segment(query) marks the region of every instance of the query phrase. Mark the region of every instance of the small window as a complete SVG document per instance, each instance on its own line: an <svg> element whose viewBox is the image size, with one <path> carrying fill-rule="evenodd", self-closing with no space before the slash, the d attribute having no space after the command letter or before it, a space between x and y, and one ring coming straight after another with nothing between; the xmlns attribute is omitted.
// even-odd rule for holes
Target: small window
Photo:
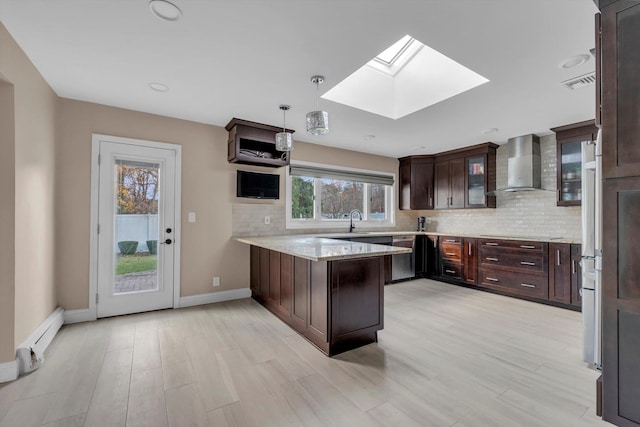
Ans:
<svg viewBox="0 0 640 427"><path fill-rule="evenodd" d="M287 215L286 222L287 228L329 228L348 227L351 213L354 221L364 227L389 226L395 225L392 213L394 175L367 171L348 169L337 169L330 166L298 163L292 165L287 171Z"/></svg>

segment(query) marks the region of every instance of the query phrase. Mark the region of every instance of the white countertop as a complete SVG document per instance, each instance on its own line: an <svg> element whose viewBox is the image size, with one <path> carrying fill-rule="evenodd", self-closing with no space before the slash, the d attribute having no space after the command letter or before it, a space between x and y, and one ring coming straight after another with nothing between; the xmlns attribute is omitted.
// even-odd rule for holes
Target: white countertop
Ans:
<svg viewBox="0 0 640 427"><path fill-rule="evenodd" d="M283 236L234 237L233 240L244 243L314 261L328 261L398 254L413 252L410 248L393 247L384 245L365 243L353 242L329 238L317 237L306 235L281 235ZM347 233L347 237L355 234L368 235L363 233ZM379 235L389 235L388 231Z"/></svg>

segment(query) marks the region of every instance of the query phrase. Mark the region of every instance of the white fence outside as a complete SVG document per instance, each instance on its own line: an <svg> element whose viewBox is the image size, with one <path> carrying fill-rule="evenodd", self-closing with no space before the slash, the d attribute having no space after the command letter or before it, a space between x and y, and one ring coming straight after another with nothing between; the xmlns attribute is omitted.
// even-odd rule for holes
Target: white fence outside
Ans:
<svg viewBox="0 0 640 427"><path fill-rule="evenodd" d="M115 221L115 253L120 253L117 243L121 241L138 241L138 246L136 252L149 252L146 242L148 240L158 240L158 214L117 214Z"/></svg>

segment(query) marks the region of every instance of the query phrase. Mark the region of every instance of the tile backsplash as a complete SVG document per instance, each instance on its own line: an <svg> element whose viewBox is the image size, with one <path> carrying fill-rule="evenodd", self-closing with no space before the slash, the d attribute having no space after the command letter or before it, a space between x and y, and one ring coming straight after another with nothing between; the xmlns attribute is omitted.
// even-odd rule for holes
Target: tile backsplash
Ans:
<svg viewBox="0 0 640 427"><path fill-rule="evenodd" d="M542 168L542 189L528 192L502 193L497 194L497 207L493 209L472 209L421 211L396 211L396 224L395 231L415 230L418 216L427 216L431 221L426 230L456 234L489 234L523 236L560 237L571 239L581 239L581 207L556 207L556 146L555 135L540 137ZM339 232L346 231L344 227L334 229L302 230L286 230L285 225L285 206L281 203L254 203L250 204L236 203L232 205L233 226L232 235L266 235ZM497 188L505 188L507 183L507 161L508 149L503 145L497 149ZM265 215L270 217L270 224L264 224Z"/></svg>

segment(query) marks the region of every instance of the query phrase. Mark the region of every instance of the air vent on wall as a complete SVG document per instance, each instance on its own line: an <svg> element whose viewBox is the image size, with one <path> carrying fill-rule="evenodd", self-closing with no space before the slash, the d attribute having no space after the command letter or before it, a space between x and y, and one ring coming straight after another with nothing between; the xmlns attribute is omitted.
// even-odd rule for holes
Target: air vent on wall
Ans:
<svg viewBox="0 0 640 427"><path fill-rule="evenodd" d="M573 90L594 84L596 83L596 78L595 71L587 74L570 79L563 82L561 84L570 89Z"/></svg>

